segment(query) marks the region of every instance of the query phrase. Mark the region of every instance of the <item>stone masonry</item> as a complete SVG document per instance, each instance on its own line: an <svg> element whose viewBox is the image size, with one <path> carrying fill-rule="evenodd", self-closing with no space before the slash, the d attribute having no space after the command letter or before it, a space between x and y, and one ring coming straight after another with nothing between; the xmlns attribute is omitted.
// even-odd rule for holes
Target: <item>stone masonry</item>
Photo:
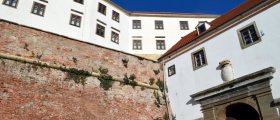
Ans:
<svg viewBox="0 0 280 120"><path fill-rule="evenodd" d="M130 85L121 85L120 82L114 82L113 87L106 91L100 87L100 81L95 77L87 77L85 85L74 83L75 77L69 77L69 73L59 70L33 64L0 58L0 119L3 120L41 119L45 120L52 119L60 119L75 120L79 119L90 120L150 120L163 117L166 111L166 107L164 104L157 107L154 103L156 99L153 93L155 91L161 93L157 90L138 86L134 88ZM124 74L130 75L135 74L137 83L149 84L149 79L153 78L156 80L163 80L163 74L162 69L159 63L139 57L121 52L82 42L61 36L8 22L4 21L0 21L0 53L5 54L12 55L27 59L32 59L52 64L64 66L92 72L98 72L98 68L108 68L108 73L114 77L122 78ZM127 68L125 67L122 60L127 58L128 62ZM153 70L160 70L160 74L156 75Z"/></svg>

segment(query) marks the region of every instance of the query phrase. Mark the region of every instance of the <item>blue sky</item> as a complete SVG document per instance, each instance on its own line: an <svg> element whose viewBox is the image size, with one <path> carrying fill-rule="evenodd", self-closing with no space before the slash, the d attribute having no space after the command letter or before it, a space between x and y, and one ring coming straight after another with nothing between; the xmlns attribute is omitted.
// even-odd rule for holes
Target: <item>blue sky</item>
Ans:
<svg viewBox="0 0 280 120"><path fill-rule="evenodd" d="M189 13L196 13L215 14L223 14L239 5L240 4L246 1L247 0L111 0L123 8L129 11L148 12L168 12Z"/></svg>

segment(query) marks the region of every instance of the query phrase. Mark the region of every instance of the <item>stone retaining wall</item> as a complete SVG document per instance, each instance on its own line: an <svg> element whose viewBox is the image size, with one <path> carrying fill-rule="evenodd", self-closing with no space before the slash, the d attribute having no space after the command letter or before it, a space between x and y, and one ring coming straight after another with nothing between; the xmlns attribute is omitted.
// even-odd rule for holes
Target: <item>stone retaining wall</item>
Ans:
<svg viewBox="0 0 280 120"><path fill-rule="evenodd" d="M97 120L101 119L112 120L146 120L155 119L163 116L166 111L165 105L161 105L158 108L154 103L156 99L153 93L155 90L150 88L137 86L134 88L130 85L121 85L120 82L114 82L113 87L106 91L100 87L100 81L95 77L91 76L86 78L85 85L75 83L75 77L71 76L71 73L43 66L8 59L0 58L0 120L21 119L90 119ZM86 43L38 30L22 26L4 21L0 21L0 53L5 54L12 55L26 59L30 59L81 70L98 73L98 68L108 68L110 75L117 78L123 78L125 74L135 74L137 82L149 85L149 79L153 78L156 80L163 80L163 74L162 69L159 63L136 56ZM128 60L127 68L122 62L123 58ZM156 75L153 70L160 70L160 73ZM157 87L155 84L151 86ZM160 98L163 104L163 99ZM155 91L160 93L158 90Z"/></svg>

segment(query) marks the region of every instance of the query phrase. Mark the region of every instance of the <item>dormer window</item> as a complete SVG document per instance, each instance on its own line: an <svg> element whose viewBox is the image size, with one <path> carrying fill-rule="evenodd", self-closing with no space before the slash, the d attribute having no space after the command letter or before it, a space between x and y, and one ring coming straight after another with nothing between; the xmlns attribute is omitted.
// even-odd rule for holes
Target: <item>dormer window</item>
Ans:
<svg viewBox="0 0 280 120"><path fill-rule="evenodd" d="M206 30L205 24L201 24L203 25L198 26L198 28L197 28L199 32L200 33L205 32L203 31L207 31Z"/></svg>
<svg viewBox="0 0 280 120"><path fill-rule="evenodd" d="M208 22L206 21L200 21L196 27L196 29L198 33L199 34L203 33L205 31L209 28L210 28L210 26Z"/></svg>

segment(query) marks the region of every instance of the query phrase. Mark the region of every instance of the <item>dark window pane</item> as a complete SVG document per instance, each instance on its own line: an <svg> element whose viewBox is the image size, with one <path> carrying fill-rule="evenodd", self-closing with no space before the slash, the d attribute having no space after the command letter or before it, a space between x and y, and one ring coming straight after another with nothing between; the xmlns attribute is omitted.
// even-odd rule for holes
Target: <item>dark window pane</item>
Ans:
<svg viewBox="0 0 280 120"><path fill-rule="evenodd" d="M102 13L102 14L106 15L106 6L100 3L99 2L98 8L98 12Z"/></svg>
<svg viewBox="0 0 280 120"><path fill-rule="evenodd" d="M136 29L141 29L141 21L139 20L133 20L133 27L131 28Z"/></svg>
<svg viewBox="0 0 280 120"><path fill-rule="evenodd" d="M188 21L180 21L180 29L183 30L189 30Z"/></svg>
<svg viewBox="0 0 280 120"><path fill-rule="evenodd" d="M175 74L176 74L176 72L175 65L173 65L169 67L168 70L168 75L169 77Z"/></svg>
<svg viewBox="0 0 280 120"><path fill-rule="evenodd" d="M119 22L119 13L118 13L115 11L113 11L112 14L112 19L118 22Z"/></svg>
<svg viewBox="0 0 280 120"><path fill-rule="evenodd" d="M155 23L155 29L164 29L163 25L163 21L156 20Z"/></svg>
<svg viewBox="0 0 280 120"><path fill-rule="evenodd" d="M16 8L17 6L18 0L4 0L3 3L5 5Z"/></svg>
<svg viewBox="0 0 280 120"><path fill-rule="evenodd" d="M119 34L117 33L112 31L111 34L111 41L118 44L119 42Z"/></svg>
<svg viewBox="0 0 280 120"><path fill-rule="evenodd" d="M35 2L34 2L32 10L32 13L40 16L44 16L44 14L46 6L42 4Z"/></svg>
<svg viewBox="0 0 280 120"><path fill-rule="evenodd" d="M193 63L194 61L193 65L194 63L194 68L197 68L202 66L206 64L206 57L204 51L205 50L201 50L197 52L192 54L193 58Z"/></svg>
<svg viewBox="0 0 280 120"><path fill-rule="evenodd" d="M142 48L142 44L141 40L133 40L133 49L136 50L141 50Z"/></svg>
<svg viewBox="0 0 280 120"><path fill-rule="evenodd" d="M157 40L156 42L156 46L157 50L165 50L165 41L163 40Z"/></svg>
<svg viewBox="0 0 280 120"><path fill-rule="evenodd" d="M81 23L81 16L75 15L76 14L71 14L70 23L70 25L77 26L75 27L80 27Z"/></svg>
<svg viewBox="0 0 280 120"><path fill-rule="evenodd" d="M258 36L257 32L254 25L249 25L251 26L247 27L240 31L242 39L242 41L244 44L245 45L253 44L255 42L259 40L260 40Z"/></svg>
<svg viewBox="0 0 280 120"><path fill-rule="evenodd" d="M199 32L201 33L207 30L206 29L206 28L204 24L202 26L201 24L198 28Z"/></svg>
<svg viewBox="0 0 280 120"><path fill-rule="evenodd" d="M105 27L98 24L97 25L96 30L96 34L102 37L106 36L105 35Z"/></svg>

